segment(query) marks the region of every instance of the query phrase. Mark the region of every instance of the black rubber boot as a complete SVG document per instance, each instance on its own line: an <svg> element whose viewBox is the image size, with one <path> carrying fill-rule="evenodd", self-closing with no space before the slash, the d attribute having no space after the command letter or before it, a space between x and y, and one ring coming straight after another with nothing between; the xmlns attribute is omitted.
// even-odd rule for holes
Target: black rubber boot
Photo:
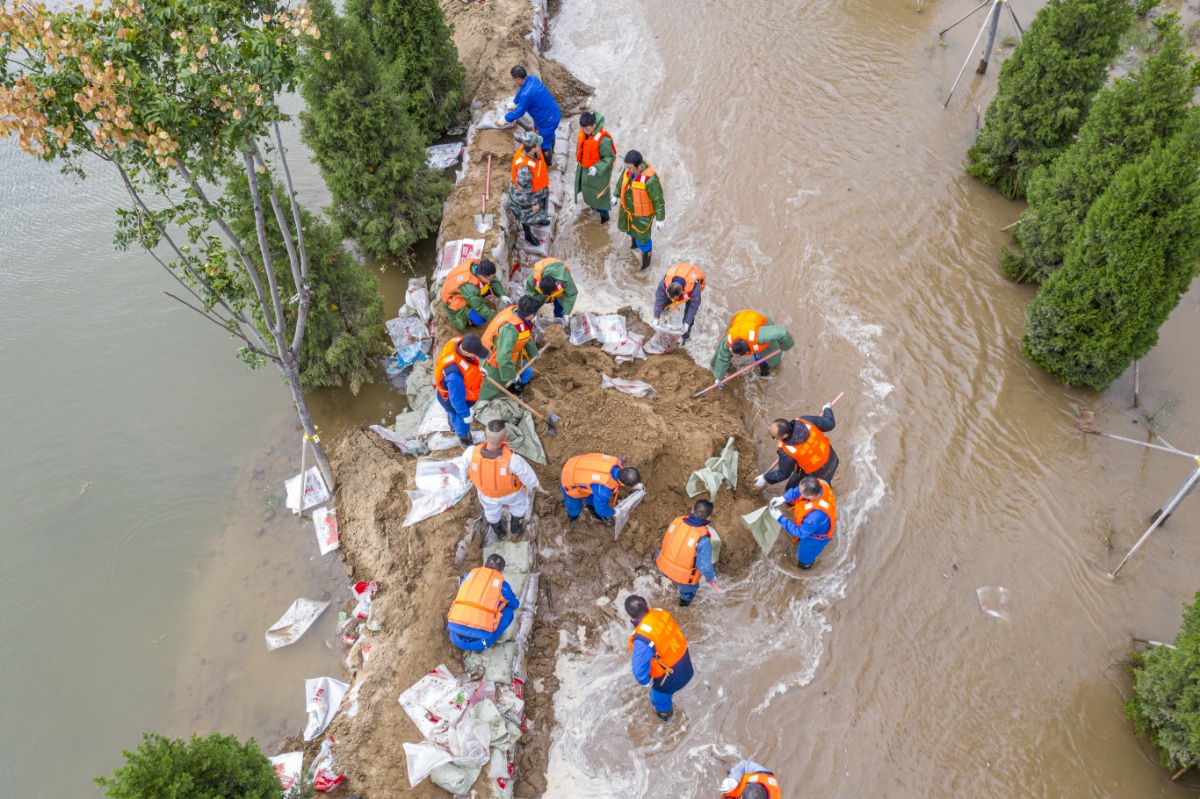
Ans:
<svg viewBox="0 0 1200 799"><path fill-rule="evenodd" d="M525 533L523 519L512 517L509 522L510 533L514 541L520 540Z"/></svg>
<svg viewBox="0 0 1200 799"><path fill-rule="evenodd" d="M605 211L599 211L599 219L601 224L609 224L609 212Z"/></svg>
<svg viewBox="0 0 1200 799"><path fill-rule="evenodd" d="M649 268L651 264L652 250L650 251L646 251L642 253L642 262L640 270L643 271Z"/></svg>
<svg viewBox="0 0 1200 799"><path fill-rule="evenodd" d="M694 598L684 599L681 597L679 601L679 607L689 607Z"/></svg>
<svg viewBox="0 0 1200 799"><path fill-rule="evenodd" d="M521 397L525 388L527 384L517 382L510 387L510 392L517 397Z"/></svg>
<svg viewBox="0 0 1200 799"><path fill-rule="evenodd" d="M578 520L578 516L569 516L569 526L573 528Z"/></svg>
<svg viewBox="0 0 1200 799"><path fill-rule="evenodd" d="M594 519L607 526L611 526L615 524L615 518L611 517L607 518L602 517L589 505L585 506Z"/></svg>
<svg viewBox="0 0 1200 799"><path fill-rule="evenodd" d="M633 250L637 249L637 243L635 239L631 236L631 244L630 249Z"/></svg>
<svg viewBox="0 0 1200 799"><path fill-rule="evenodd" d="M523 230L525 239L530 245L539 246L541 242L534 234L529 224L523 224Z"/></svg>
<svg viewBox="0 0 1200 799"><path fill-rule="evenodd" d="M812 569L816 562L813 563L805 564L801 562L798 562L798 567L802 570L806 571Z"/></svg>
<svg viewBox="0 0 1200 799"><path fill-rule="evenodd" d="M503 518L499 522L490 523L491 528L496 534L499 539L503 540L508 534L504 525Z"/></svg>
<svg viewBox="0 0 1200 799"><path fill-rule="evenodd" d="M670 721L673 716L673 707L665 712L661 711L655 710L655 714L661 721L666 722Z"/></svg>
<svg viewBox="0 0 1200 799"><path fill-rule="evenodd" d="M763 362L759 364L759 372L760 376L769 376L770 372L770 367L767 362Z"/></svg>
<svg viewBox="0 0 1200 799"><path fill-rule="evenodd" d="M473 446L473 441L469 435L463 435L457 437L463 447L466 448Z"/></svg>

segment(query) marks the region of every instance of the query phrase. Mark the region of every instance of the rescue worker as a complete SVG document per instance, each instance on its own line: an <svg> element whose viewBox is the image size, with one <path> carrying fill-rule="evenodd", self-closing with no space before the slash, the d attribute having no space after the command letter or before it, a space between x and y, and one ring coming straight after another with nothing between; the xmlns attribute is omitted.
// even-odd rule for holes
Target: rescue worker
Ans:
<svg viewBox="0 0 1200 799"><path fill-rule="evenodd" d="M502 573L507 561L497 553L488 557L483 566L472 570L460 580L457 595L449 611L447 625L451 642L464 651L481 651L495 644L511 624L520 603Z"/></svg>
<svg viewBox="0 0 1200 799"><path fill-rule="evenodd" d="M721 799L781 799L782 796L777 777L763 766L749 759L736 763L720 786Z"/></svg>
<svg viewBox="0 0 1200 799"><path fill-rule="evenodd" d="M585 111L579 118L580 129L577 134L576 160L577 164L574 185L574 197L577 202L582 193L585 203L599 213L599 221L603 224L608 224L611 205L611 184L613 168L616 156L615 143L611 135L604 127L604 116Z"/></svg>
<svg viewBox="0 0 1200 799"><path fill-rule="evenodd" d="M565 508L572 526L586 505L592 516L605 525L615 525L615 505L621 484L632 489L641 483L640 472L635 467L626 467L620 458L599 453L589 453L575 456L567 460L561 473L560 484Z"/></svg>
<svg viewBox="0 0 1200 799"><path fill-rule="evenodd" d="M578 292L575 282L568 266L557 258L546 258L537 262L526 282L526 295L538 300L541 305L552 301L554 318L561 319L571 314L578 296Z"/></svg>
<svg viewBox="0 0 1200 799"><path fill-rule="evenodd" d="M702 292L705 287L706 276L698 267L684 262L669 267L663 281L656 290L653 318L656 324L664 311L668 312L680 305L684 306L683 323L686 329L680 342L686 344L690 335L694 321L702 300Z"/></svg>
<svg viewBox="0 0 1200 799"><path fill-rule="evenodd" d="M537 76L530 76L523 66L514 66L509 72L518 89L513 99L507 103L508 112L505 116L505 122L512 124L528 112L534 123L535 129L543 139L542 148L547 162L552 161L557 128L561 120L561 110L550 91Z"/></svg>
<svg viewBox="0 0 1200 799"><path fill-rule="evenodd" d="M789 350L794 346L794 340L786 328L774 324L770 317L752 310L744 310L733 316L726 335L711 359L711 369L716 380L720 383L728 371L733 356L752 355L755 362L759 363L759 374L766 377L772 368L780 365L782 352ZM760 354L769 348L772 353L761 359Z"/></svg>
<svg viewBox="0 0 1200 799"><path fill-rule="evenodd" d="M467 334L466 336L450 338L441 349L434 363L433 380L438 402L446 410L452 429L464 447L471 447L470 428L472 417L471 409L479 398L483 380L483 368L481 364L491 355L477 335Z"/></svg>
<svg viewBox="0 0 1200 799"><path fill-rule="evenodd" d="M776 467L755 478L754 487L761 488L787 480L785 488L794 488L803 476L810 474L831 484L840 461L826 434L835 428L836 424L831 405L826 404L820 416L807 415L790 422L784 419L775 419L770 426L770 434L776 439L779 455Z"/></svg>
<svg viewBox="0 0 1200 799"><path fill-rule="evenodd" d="M547 162L542 151L537 148L542 138L535 132L526 132L522 139L522 144L515 153L512 161L509 203L510 209L522 227L526 241L536 247L542 243L533 233L532 226L549 225L549 178Z"/></svg>
<svg viewBox="0 0 1200 799"><path fill-rule="evenodd" d="M632 673L639 684L650 686L650 700L656 714L662 721L669 721L673 715L673 694L685 687L692 678L694 673L686 639L672 616L665 610L649 608L645 598L632 594L625 601L625 608L635 629L630 636L628 650L631 654Z"/></svg>
<svg viewBox="0 0 1200 799"><path fill-rule="evenodd" d="M829 542L836 526L837 516L836 500L830 485L814 476L809 475L802 478L797 486L786 491L783 496L773 499L769 505L769 512L797 545L797 557L799 568L806 570L811 569L815 561ZM785 505L792 505L794 521L787 518L781 509Z"/></svg>
<svg viewBox="0 0 1200 799"><path fill-rule="evenodd" d="M624 170L614 195L619 204L618 230L631 236L631 248L642 252L642 271L650 267L653 243L651 232L651 224L657 230L661 230L665 219L665 206L660 179L655 171L636 150L629 150L624 159Z"/></svg>
<svg viewBox="0 0 1200 799"><path fill-rule="evenodd" d="M531 321L542 305L539 301L531 297L522 297L517 305L508 307L498 313L485 330L481 340L490 353L485 365L485 374L519 397L532 377L532 369L525 365L538 355L538 349L533 340ZM492 383L486 381L480 392L480 399L488 400L500 393L498 388Z"/></svg>
<svg viewBox="0 0 1200 799"><path fill-rule="evenodd" d="M679 607L689 606L697 593L702 575L721 594L713 568L711 535L707 525L714 507L712 502L702 499L696 501L690 514L678 517L670 523L655 557L655 564L665 576L676 584L679 592Z"/></svg>
<svg viewBox="0 0 1200 799"><path fill-rule="evenodd" d="M458 264L447 275L442 285L440 296L450 322L458 331L465 331L468 327L484 324L494 318L495 312L484 299L489 295L501 298L502 308L510 302L499 279L495 265L487 259L469 259Z"/></svg>
<svg viewBox="0 0 1200 799"><path fill-rule="evenodd" d="M467 475L476 488L485 518L499 539L504 539L510 532L514 540L519 540L524 533L524 524L532 509L533 492L540 489L539 480L527 461L508 446L505 422L496 418L488 423L486 431L486 446L472 445L458 460L459 470ZM509 510L509 524L507 530L503 522L503 512Z"/></svg>

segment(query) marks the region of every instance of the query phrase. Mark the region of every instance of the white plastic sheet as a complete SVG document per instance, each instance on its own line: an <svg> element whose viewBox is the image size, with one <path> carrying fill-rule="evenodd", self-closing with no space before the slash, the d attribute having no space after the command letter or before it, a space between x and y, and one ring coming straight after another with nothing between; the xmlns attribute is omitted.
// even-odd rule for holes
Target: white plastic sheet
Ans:
<svg viewBox="0 0 1200 799"><path fill-rule="evenodd" d="M423 741L417 744L403 742L403 748L406 756L408 775L410 782L410 787L415 787L432 773L438 767L449 763L454 759L447 751L427 741Z"/></svg>
<svg viewBox="0 0 1200 799"><path fill-rule="evenodd" d="M456 721L466 709L467 695L461 682L451 674L446 666L441 665L426 675L401 694L398 701L423 736L428 737L440 728L447 729L450 721Z"/></svg>
<svg viewBox="0 0 1200 799"><path fill-rule="evenodd" d="M387 428L379 425L371 425L369 429L381 437L396 446L402 454L411 455L417 455L426 454L429 450L428 446L416 439L406 439Z"/></svg>
<svg viewBox="0 0 1200 799"><path fill-rule="evenodd" d="M311 741L321 735L329 725L336 714L349 688L348 684L332 678L324 677L305 680L306 708L308 719L304 733L304 741Z"/></svg>
<svg viewBox="0 0 1200 799"><path fill-rule="evenodd" d="M977 589L977 597L982 610L989 615L1008 621L1010 617L1008 608L1010 596L1008 589L1001 586L985 586Z"/></svg>
<svg viewBox="0 0 1200 799"><path fill-rule="evenodd" d="M429 328L428 322L413 314L386 320L385 327L395 347L398 351L424 340L432 338Z"/></svg>
<svg viewBox="0 0 1200 799"><path fill-rule="evenodd" d="M300 776L302 768L303 754L300 750L270 757L269 761L273 764L276 776L280 783L282 791L286 792L291 789Z"/></svg>
<svg viewBox="0 0 1200 799"><path fill-rule="evenodd" d="M647 398L657 398L657 393L650 384L642 381L618 378L612 378L606 374L602 374L602 388L613 388L636 397Z"/></svg>
<svg viewBox="0 0 1200 799"><path fill-rule="evenodd" d="M644 497L645 493L645 489L643 485L639 484L637 488L628 496L617 504L615 509L614 532L614 539L620 536L621 532L628 521L631 514L638 506Z"/></svg>
<svg viewBox="0 0 1200 799"><path fill-rule="evenodd" d="M314 527L321 556L338 548L339 544L336 509L322 507L313 512Z"/></svg>
<svg viewBox="0 0 1200 799"><path fill-rule="evenodd" d="M427 446L430 451L439 451L461 447L461 443L456 435L444 433L437 433L430 436L427 441ZM486 433L481 430L471 430L470 437L473 442L477 444L482 443L486 440Z"/></svg>
<svg viewBox="0 0 1200 799"><path fill-rule="evenodd" d="M456 164L461 157L464 147L462 141L443 144L433 145L426 148L427 158L427 166L431 169L437 170L446 169Z"/></svg>
<svg viewBox="0 0 1200 799"><path fill-rule="evenodd" d="M304 511L329 500L331 496L317 467L313 466L306 471L304 477ZM300 496L300 474L285 481L286 506L296 513L301 513Z"/></svg>
<svg viewBox="0 0 1200 799"><path fill-rule="evenodd" d="M266 643L268 651L292 644L302 636L329 605L328 601L324 602L300 598L293 602L280 619L265 633Z"/></svg>
<svg viewBox="0 0 1200 799"><path fill-rule="evenodd" d="M406 291L405 307L411 312L427 323L431 317L431 309L429 296L426 286L426 278L423 276L410 278Z"/></svg>
<svg viewBox="0 0 1200 799"><path fill-rule="evenodd" d="M440 403L435 400L430 402L423 415L417 431L418 438L425 438L439 432L452 432L447 412Z"/></svg>

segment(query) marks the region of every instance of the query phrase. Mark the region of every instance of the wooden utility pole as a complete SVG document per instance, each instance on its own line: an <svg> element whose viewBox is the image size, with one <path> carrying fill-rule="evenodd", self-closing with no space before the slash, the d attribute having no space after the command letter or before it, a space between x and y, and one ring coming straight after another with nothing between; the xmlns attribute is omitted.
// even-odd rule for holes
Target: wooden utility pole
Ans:
<svg viewBox="0 0 1200 799"><path fill-rule="evenodd" d="M995 0L992 8L989 14L988 31L986 42L979 65L977 67L977 74L985 74L987 70L994 46L1003 4L1005 0Z"/></svg>

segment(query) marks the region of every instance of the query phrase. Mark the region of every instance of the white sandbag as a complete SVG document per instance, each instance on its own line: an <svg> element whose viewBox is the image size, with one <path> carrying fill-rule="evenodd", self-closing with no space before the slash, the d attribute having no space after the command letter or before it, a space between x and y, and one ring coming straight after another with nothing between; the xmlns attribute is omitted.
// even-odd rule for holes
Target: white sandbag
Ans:
<svg viewBox="0 0 1200 799"><path fill-rule="evenodd" d="M307 510L330 500L330 494L317 467L308 468L304 476L304 497L303 510ZM300 502L300 474L285 481L286 507L299 514L302 510Z"/></svg>
<svg viewBox="0 0 1200 799"><path fill-rule="evenodd" d="M324 602L300 598L293 602L280 619L265 632L266 643L268 651L292 644L302 636L329 605L328 601Z"/></svg>
<svg viewBox="0 0 1200 799"><path fill-rule="evenodd" d="M430 451L441 451L463 446L457 436L451 433L435 433L428 438L426 443ZM472 430L469 435L474 444L479 444L485 442L486 438L486 433L481 430Z"/></svg>
<svg viewBox="0 0 1200 799"><path fill-rule="evenodd" d="M392 341L395 348L399 351L415 343L432 338L428 322L414 314L390 319L385 322L385 327Z"/></svg>
<svg viewBox="0 0 1200 799"><path fill-rule="evenodd" d="M624 318L619 315L599 315L588 313L583 313L573 316L569 341L577 346L592 340L597 340L604 344L619 344L627 338Z"/></svg>
<svg viewBox="0 0 1200 799"><path fill-rule="evenodd" d="M651 385L643 381L617 378L612 378L606 374L602 374L602 388L613 388L636 397L647 398L657 398L658 395Z"/></svg>
<svg viewBox="0 0 1200 799"><path fill-rule="evenodd" d="M457 265L465 260L485 257L485 239L460 239L446 243L443 247L439 263L433 274L433 286L440 286L446 275Z"/></svg>
<svg viewBox="0 0 1200 799"><path fill-rule="evenodd" d="M425 148L427 155L427 165L430 169L439 170L446 169L456 164L462 155L465 145L461 142L453 142L444 144L433 145Z"/></svg>
<svg viewBox="0 0 1200 799"><path fill-rule="evenodd" d="M356 601L356 606L350 615L354 618L365 620L370 618L371 607L379 585L378 581L360 581L351 586L351 591Z"/></svg>
<svg viewBox="0 0 1200 799"><path fill-rule="evenodd" d="M407 492L411 502L410 510L402 526L408 526L443 512L457 504L467 493L471 485L459 469L457 459L449 460L438 460L422 457L418 462L415 477L416 489Z"/></svg>
<svg viewBox="0 0 1200 799"><path fill-rule="evenodd" d="M300 750L270 757L269 761L273 764L276 776L280 783L282 791L286 793L300 777L303 759L303 754Z"/></svg>
<svg viewBox="0 0 1200 799"><path fill-rule="evenodd" d="M326 677L305 680L306 708L308 719L304 733L304 741L312 741L323 733L337 713L343 699L349 689L349 684Z"/></svg>
<svg viewBox="0 0 1200 799"><path fill-rule="evenodd" d="M441 765L432 771L429 776L430 780L436 785L454 796L466 796L482 771L481 767L462 765L456 761Z"/></svg>
<svg viewBox="0 0 1200 799"><path fill-rule="evenodd" d="M769 553L783 528L769 513L769 506L764 506L739 517L742 524L752 535L764 553Z"/></svg>
<svg viewBox="0 0 1200 799"><path fill-rule="evenodd" d="M507 112L503 107L503 100L497 100L494 108L489 108L481 114L475 124L476 130L500 129L507 128L510 124L504 118Z"/></svg>
<svg viewBox="0 0 1200 799"><path fill-rule="evenodd" d="M453 757L443 749L427 741L415 744L404 742L403 747L407 761L408 776L410 781L410 787L415 787L433 772L437 768L452 761Z"/></svg>
<svg viewBox="0 0 1200 799"><path fill-rule="evenodd" d="M313 787L316 792L330 793L345 780L345 775L340 773L340 768L334 759L332 747L334 742L333 737L328 737L322 744L308 771L309 775L313 782Z"/></svg>
<svg viewBox="0 0 1200 799"><path fill-rule="evenodd" d="M467 714L462 716L458 722L451 726L448 737L449 749L457 764L482 768L488 762L490 745L492 740L489 722L478 720ZM487 704L492 704L489 700Z"/></svg>
<svg viewBox="0 0 1200 799"><path fill-rule="evenodd" d="M461 681L453 676L444 664L423 676L399 696L399 703L424 737L428 737L440 728L448 729L450 722L455 721L465 712L465 693Z"/></svg>
<svg viewBox="0 0 1200 799"><path fill-rule="evenodd" d="M683 320L685 316L685 305L679 305L665 309L654 326L656 331L643 346L643 351L648 355L659 355L668 354L682 346L681 339L686 330Z"/></svg>
<svg viewBox="0 0 1200 799"><path fill-rule="evenodd" d="M644 335L629 333L618 341L607 341L603 343L602 351L613 356L617 364L637 359L645 359L646 355L643 350Z"/></svg>
<svg viewBox="0 0 1200 799"><path fill-rule="evenodd" d="M691 498L706 491L713 500L723 482L729 483L731 490L735 490L738 470L738 453L735 443L735 438L730 436L718 457L707 458L705 467L692 473L689 477L685 490Z"/></svg>
<svg viewBox="0 0 1200 799"><path fill-rule="evenodd" d="M429 447L423 442L416 439L406 439L389 429L379 425L372 425L368 428L384 439L395 445L402 454L411 455L420 455L429 453Z"/></svg>
<svg viewBox="0 0 1200 799"><path fill-rule="evenodd" d="M314 511L313 516L314 528L321 556L327 554L338 548L339 542L336 509L322 507Z"/></svg>
<svg viewBox="0 0 1200 799"><path fill-rule="evenodd" d="M440 403L434 400L427 407L417 431L417 437L425 438L439 432L451 432L452 430L447 412Z"/></svg>
<svg viewBox="0 0 1200 799"><path fill-rule="evenodd" d="M410 278L406 291L405 307L424 321L428 322L432 316L429 296L426 286L426 278L422 276Z"/></svg>
<svg viewBox="0 0 1200 799"><path fill-rule="evenodd" d="M617 504L615 509L614 532L614 540L619 536L623 528L628 521L630 516L643 499L645 494L645 489L643 485L639 484L637 488L628 496Z"/></svg>

